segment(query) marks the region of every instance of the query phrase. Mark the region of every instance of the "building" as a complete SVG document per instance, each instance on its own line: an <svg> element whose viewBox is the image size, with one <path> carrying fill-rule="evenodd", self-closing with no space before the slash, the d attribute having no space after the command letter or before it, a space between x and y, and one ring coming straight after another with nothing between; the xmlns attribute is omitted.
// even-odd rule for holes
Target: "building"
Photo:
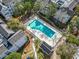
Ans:
<svg viewBox="0 0 79 59"><path fill-rule="evenodd" d="M8 39L3 39L5 38L2 36L1 35L0 37L0 59L2 59L11 53L11 52L19 50L27 41L28 43L28 40L23 31L20 30L18 31ZM1 37L3 37L2 39Z"/></svg>
<svg viewBox="0 0 79 59"><path fill-rule="evenodd" d="M44 14L48 14L46 13L49 12L48 7L47 7L50 2L52 2L56 4L57 4L57 5L59 9L64 8L69 12L69 11L72 12L73 12L73 10L75 7L79 2L79 0L42 0L44 1L40 0L36 0L41 2L41 7L42 5L40 12Z"/></svg>
<svg viewBox="0 0 79 59"><path fill-rule="evenodd" d="M63 12L60 11L62 10L58 10L55 14L55 16L52 16L50 19L50 21L54 23L54 24L60 28L62 28L62 29L67 27L67 25L71 20L72 16L73 18L73 13L71 11L71 14L67 13L67 11ZM60 16L60 14L61 14L61 15Z"/></svg>
<svg viewBox="0 0 79 59"><path fill-rule="evenodd" d="M68 21L70 21L71 18L74 14L74 12L68 11L65 9L63 8L59 10L55 13L55 17L54 15L52 20L56 23L59 24L56 22L59 22L64 25L66 25ZM60 16L60 14L61 14L61 15Z"/></svg>
<svg viewBox="0 0 79 59"><path fill-rule="evenodd" d="M48 3L49 5L51 1L52 2L56 4L57 4L58 8L58 10L63 8L66 9L67 12L69 12L73 13L73 10L75 7L79 2L79 0L42 0L44 1L40 0L36 0L41 2L41 6L43 7L40 8L40 12L45 15L46 14L48 14L50 10L48 8Z"/></svg>
<svg viewBox="0 0 79 59"><path fill-rule="evenodd" d="M8 29L6 24L0 24L0 34L1 34L6 38L8 39L9 37L15 33L15 32L9 29Z"/></svg>
<svg viewBox="0 0 79 59"><path fill-rule="evenodd" d="M17 2L21 2L23 0L2 0L2 3L6 5L13 5L17 3Z"/></svg>
<svg viewBox="0 0 79 59"><path fill-rule="evenodd" d="M12 16L12 12L11 8L10 8L6 6L1 3L0 4L0 13L5 19L5 21L10 20L10 19Z"/></svg>
<svg viewBox="0 0 79 59"><path fill-rule="evenodd" d="M4 17L6 21L10 20L11 16L12 17L14 6L17 2L21 2L21 0L0 0L0 14Z"/></svg>
<svg viewBox="0 0 79 59"><path fill-rule="evenodd" d="M27 37L25 35L23 31L20 30L17 32L7 40L13 45L17 46L18 48L22 47L25 42L27 41ZM19 40L18 41L18 39L19 39Z"/></svg>
<svg viewBox="0 0 79 59"><path fill-rule="evenodd" d="M59 8L53 17L51 17L51 21L53 21L57 26L62 28L66 27L66 26L72 17L73 17L74 13L73 8L74 10L75 6L79 3L79 0L50 0L53 2L57 4L58 4ZM61 15L60 16L60 14L61 14Z"/></svg>
<svg viewBox="0 0 79 59"><path fill-rule="evenodd" d="M2 0L2 3L11 9L13 13L13 11L14 7L16 3L23 1L21 0Z"/></svg>
<svg viewBox="0 0 79 59"><path fill-rule="evenodd" d="M57 5L61 8L67 8L69 10L73 11L73 10L75 7L79 2L79 0L50 0L53 2L57 4L59 4Z"/></svg>
<svg viewBox="0 0 79 59"><path fill-rule="evenodd" d="M7 54L5 52L8 50L4 44L4 39L6 43L6 39L0 34L0 58L1 59L1 57L3 57ZM3 54L3 52L4 52L4 53ZM1 55L2 55L3 56L1 56Z"/></svg>

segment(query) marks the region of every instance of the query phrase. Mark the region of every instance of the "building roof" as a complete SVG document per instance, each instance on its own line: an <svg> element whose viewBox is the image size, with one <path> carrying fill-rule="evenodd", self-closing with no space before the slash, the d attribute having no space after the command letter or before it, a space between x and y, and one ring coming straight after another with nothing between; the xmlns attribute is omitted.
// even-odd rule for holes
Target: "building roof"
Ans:
<svg viewBox="0 0 79 59"><path fill-rule="evenodd" d="M73 10L77 4L78 2L75 0L69 5L68 9L69 7L69 10Z"/></svg>
<svg viewBox="0 0 79 59"><path fill-rule="evenodd" d="M1 3L0 4L1 8L0 6L1 10L0 8L0 13L5 19L3 20L6 20L7 21L8 19L9 21L12 16L12 10L9 8L7 8L9 7Z"/></svg>
<svg viewBox="0 0 79 59"><path fill-rule="evenodd" d="M2 44L0 47L0 55L7 50L9 50Z"/></svg>
<svg viewBox="0 0 79 59"><path fill-rule="evenodd" d="M61 11L61 9L57 11L54 17L56 19L61 22L65 24L66 23L67 23L71 16L71 15L68 14L67 11L66 11L62 9ZM60 16L60 14L61 14L61 15Z"/></svg>
<svg viewBox="0 0 79 59"><path fill-rule="evenodd" d="M0 33L0 45L1 45L3 41L3 37Z"/></svg>
<svg viewBox="0 0 79 59"><path fill-rule="evenodd" d="M2 35L0 35L0 43L2 43L0 44L0 58L2 58L9 54L10 52L12 52L12 51L16 51L20 48L27 42L27 39L26 36L24 35L24 32L20 30L15 33L15 34L10 37L8 40L5 40L4 37ZM9 46L6 45L4 44L8 44ZM9 43L11 43L9 44ZM10 45L11 44L11 46ZM26 40L25 39L26 39ZM2 40L3 40L3 41Z"/></svg>
<svg viewBox="0 0 79 59"><path fill-rule="evenodd" d="M79 2L79 0L75 0L78 2Z"/></svg>
<svg viewBox="0 0 79 59"><path fill-rule="evenodd" d="M2 6L0 4L0 12L2 10Z"/></svg>
<svg viewBox="0 0 79 59"><path fill-rule="evenodd" d="M12 3L16 3L22 1L20 0L2 0L2 4L3 3L6 5L8 5Z"/></svg>
<svg viewBox="0 0 79 59"><path fill-rule="evenodd" d="M69 7L69 5L75 0L62 0L64 3L60 6L63 7Z"/></svg>
<svg viewBox="0 0 79 59"><path fill-rule="evenodd" d="M7 40L12 44L13 44L18 41L18 40L24 36L25 36L23 32L23 31L20 30L17 32Z"/></svg>
<svg viewBox="0 0 79 59"><path fill-rule="evenodd" d="M52 2L56 3L61 6L60 7L68 7L69 8L69 7L71 8L71 7L74 7L77 2L79 2L79 0L51 0ZM72 6L70 7L70 5ZM71 4L72 4L72 5Z"/></svg>
<svg viewBox="0 0 79 59"><path fill-rule="evenodd" d="M14 0L2 0L2 4L3 3L6 5L13 1Z"/></svg>
<svg viewBox="0 0 79 59"><path fill-rule="evenodd" d="M7 38L15 32L13 31L9 29L8 29L6 24L0 24L0 32L3 36Z"/></svg>

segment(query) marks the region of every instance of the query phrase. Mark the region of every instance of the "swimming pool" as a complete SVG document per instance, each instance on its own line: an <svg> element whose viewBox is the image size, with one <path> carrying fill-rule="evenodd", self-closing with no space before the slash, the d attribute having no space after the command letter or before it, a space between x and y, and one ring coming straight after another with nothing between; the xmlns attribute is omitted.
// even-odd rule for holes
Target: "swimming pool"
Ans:
<svg viewBox="0 0 79 59"><path fill-rule="evenodd" d="M47 36L51 38L55 33L55 32L43 24L42 22L38 21L40 19L35 19L30 23L27 25L32 29L38 30L45 34Z"/></svg>

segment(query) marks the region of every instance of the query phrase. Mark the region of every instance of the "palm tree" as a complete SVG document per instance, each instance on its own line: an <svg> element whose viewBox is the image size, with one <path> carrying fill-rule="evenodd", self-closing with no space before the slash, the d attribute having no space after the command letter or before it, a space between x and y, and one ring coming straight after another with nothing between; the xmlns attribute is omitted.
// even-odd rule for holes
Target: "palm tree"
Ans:
<svg viewBox="0 0 79 59"><path fill-rule="evenodd" d="M37 38L33 41L35 42L35 46L38 50L39 49L40 41L41 43L40 39Z"/></svg>
<svg viewBox="0 0 79 59"><path fill-rule="evenodd" d="M19 19L12 18L11 20L7 22L8 28L13 30L16 31L20 29L24 30L25 28L23 24L19 21Z"/></svg>
<svg viewBox="0 0 79 59"><path fill-rule="evenodd" d="M21 54L16 52L12 52L12 53L4 58L5 59L21 59Z"/></svg>
<svg viewBox="0 0 79 59"><path fill-rule="evenodd" d="M31 15L33 6L31 3L32 2L25 2L24 5L25 10L26 10L25 14L30 15Z"/></svg>
<svg viewBox="0 0 79 59"><path fill-rule="evenodd" d="M14 17L18 17L24 14L25 12L25 10L24 3L22 2L18 3L15 5L15 6L13 10L13 15Z"/></svg>
<svg viewBox="0 0 79 59"><path fill-rule="evenodd" d="M40 2L36 2L33 7L34 14L35 13L37 13L40 9L41 5Z"/></svg>
<svg viewBox="0 0 79 59"><path fill-rule="evenodd" d="M75 14L79 15L79 3L77 6L76 4L75 10Z"/></svg>
<svg viewBox="0 0 79 59"><path fill-rule="evenodd" d="M55 13L57 9L57 5L55 3L51 3L48 5L49 13L48 15L50 16L54 16Z"/></svg>
<svg viewBox="0 0 79 59"><path fill-rule="evenodd" d="M38 53L37 51L38 59L44 59L44 55L40 49L39 49Z"/></svg>

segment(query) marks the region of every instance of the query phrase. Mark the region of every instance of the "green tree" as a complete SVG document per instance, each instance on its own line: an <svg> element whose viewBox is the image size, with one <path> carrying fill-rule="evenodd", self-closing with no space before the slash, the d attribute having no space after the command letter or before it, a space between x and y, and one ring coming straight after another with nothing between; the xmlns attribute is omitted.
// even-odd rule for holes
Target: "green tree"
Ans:
<svg viewBox="0 0 79 59"><path fill-rule="evenodd" d="M67 30L68 31L66 32L71 33L73 32L73 28L74 26L72 22L71 21L69 25L68 23Z"/></svg>
<svg viewBox="0 0 79 59"><path fill-rule="evenodd" d="M25 2L24 5L25 11L26 9L26 14L29 15L33 12L32 11L33 5L29 2Z"/></svg>
<svg viewBox="0 0 79 59"><path fill-rule="evenodd" d="M24 15L26 13L30 14L33 7L34 6L30 3L32 2L20 2L16 4L13 11L13 16L17 17L18 16Z"/></svg>
<svg viewBox="0 0 79 59"><path fill-rule="evenodd" d="M19 19L12 18L11 20L7 22L8 28L13 29L15 31L16 31L20 29L24 30L25 29L23 24L19 21Z"/></svg>
<svg viewBox="0 0 79 59"><path fill-rule="evenodd" d="M12 53L4 58L5 59L21 59L21 54L16 52L12 52Z"/></svg>
<svg viewBox="0 0 79 59"><path fill-rule="evenodd" d="M37 51L38 59L44 59L44 55L42 51L39 49L38 53Z"/></svg>
<svg viewBox="0 0 79 59"><path fill-rule="evenodd" d="M75 14L79 15L79 3L77 6L76 4L75 10Z"/></svg>
<svg viewBox="0 0 79 59"><path fill-rule="evenodd" d="M59 46L56 52L59 56L60 54L61 59L72 59L74 54L76 53L76 48L75 48L70 44L66 44Z"/></svg>
<svg viewBox="0 0 79 59"><path fill-rule="evenodd" d="M24 4L26 2L30 2L32 4L37 0L23 0Z"/></svg>
<svg viewBox="0 0 79 59"><path fill-rule="evenodd" d="M40 9L41 5L40 2L36 2L33 7L33 10L36 14Z"/></svg>
<svg viewBox="0 0 79 59"><path fill-rule="evenodd" d="M39 46L41 41L37 38L34 40L36 48L39 49Z"/></svg>
<svg viewBox="0 0 79 59"><path fill-rule="evenodd" d="M17 3L14 8L13 12L13 16L16 17L20 16L24 14L26 10L25 11L24 3L22 2L18 3Z"/></svg>
<svg viewBox="0 0 79 59"><path fill-rule="evenodd" d="M54 16L55 13L57 9L57 5L55 3L51 3L48 5L49 13L48 15L50 16Z"/></svg>
<svg viewBox="0 0 79 59"><path fill-rule="evenodd" d="M74 16L69 24L68 23L67 29L68 33L73 33L74 35L78 35L79 25L79 17L78 16Z"/></svg>
<svg viewBox="0 0 79 59"><path fill-rule="evenodd" d="M77 16L76 25L79 31L79 16L78 18Z"/></svg>
<svg viewBox="0 0 79 59"><path fill-rule="evenodd" d="M67 42L70 43L74 44L79 46L79 41L74 35L70 34L67 36Z"/></svg>

